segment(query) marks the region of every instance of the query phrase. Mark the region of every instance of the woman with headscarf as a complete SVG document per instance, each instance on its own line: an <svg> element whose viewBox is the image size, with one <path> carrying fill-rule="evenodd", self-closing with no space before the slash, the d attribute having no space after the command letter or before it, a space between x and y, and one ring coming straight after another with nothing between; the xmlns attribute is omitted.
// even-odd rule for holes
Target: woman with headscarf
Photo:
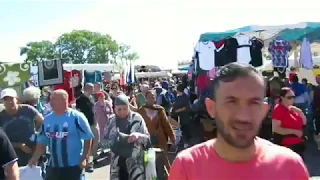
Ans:
<svg viewBox="0 0 320 180"><path fill-rule="evenodd" d="M176 142L176 138L173 130L166 114L165 110L162 106L154 104L156 103L156 92L150 90L146 92L146 105L139 109L138 111L141 115L145 121L148 128L149 133L150 131L151 142L154 146L158 147L164 150L165 158L165 162L164 162L167 169L169 171L171 166L168 157L168 139L169 137L173 144L177 143Z"/></svg>
<svg viewBox="0 0 320 180"><path fill-rule="evenodd" d="M137 113L130 110L128 97L122 94L115 97L114 102L114 107L115 117L111 118L107 123L105 130L105 134L104 139L101 143L103 148L111 148L110 180L145 180L144 163L144 148L149 141L149 135L148 130L144 121L140 114Z"/></svg>

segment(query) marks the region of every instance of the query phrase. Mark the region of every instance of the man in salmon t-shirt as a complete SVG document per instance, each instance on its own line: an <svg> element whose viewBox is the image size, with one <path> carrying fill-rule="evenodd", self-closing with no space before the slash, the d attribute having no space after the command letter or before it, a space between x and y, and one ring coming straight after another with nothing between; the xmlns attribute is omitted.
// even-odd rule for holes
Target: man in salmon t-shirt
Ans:
<svg viewBox="0 0 320 180"><path fill-rule="evenodd" d="M169 180L254 180L268 180L272 179L281 180L309 180L309 174L303 161L300 156L289 149L278 146L268 141L256 137L262 122L267 112L264 106L264 84L263 77L252 67L235 63L227 65L220 70L213 81L212 95L211 99L207 98L206 103L207 110L211 117L215 118L218 131L217 138L192 147L179 153L174 162L169 175Z"/></svg>

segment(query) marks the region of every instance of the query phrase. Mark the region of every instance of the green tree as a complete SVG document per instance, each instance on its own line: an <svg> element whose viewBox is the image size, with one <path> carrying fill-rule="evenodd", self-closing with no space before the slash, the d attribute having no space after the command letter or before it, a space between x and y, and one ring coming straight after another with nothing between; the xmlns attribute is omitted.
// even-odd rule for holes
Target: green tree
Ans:
<svg viewBox="0 0 320 180"><path fill-rule="evenodd" d="M25 62L30 62L34 65L36 65L38 61L44 60L47 59L53 59L57 57L57 52L56 54L55 48L53 43L49 41L42 41L38 42L30 42L26 44L26 46L20 48L20 56L26 56Z"/></svg>
<svg viewBox="0 0 320 180"><path fill-rule="evenodd" d="M56 44L57 49L61 52L62 56L63 57L71 59L73 64L94 63L107 63L111 62L111 54L112 54L118 51L118 45L116 41L111 38L111 36L102 34L101 33L93 32L86 30L75 30L69 33L65 33L58 38Z"/></svg>
<svg viewBox="0 0 320 180"><path fill-rule="evenodd" d="M129 60L134 61L138 59L139 59L139 55L135 52L131 52L130 49L132 48L128 45L121 43L123 44L120 44L117 52L112 54L114 60L112 61L118 71L122 71L124 67L124 63Z"/></svg>
<svg viewBox="0 0 320 180"><path fill-rule="evenodd" d="M135 60L139 58L138 53L130 51L130 46L123 44L119 44L110 36L106 34L102 34L97 32L93 32L86 30L74 30L74 31L62 34L55 43L48 41L32 42L28 43L25 47L21 48L20 55L26 55L26 61L31 61L35 64L37 61L47 59L62 58L64 62L76 64L91 63L109 63L122 64L126 60Z"/></svg>

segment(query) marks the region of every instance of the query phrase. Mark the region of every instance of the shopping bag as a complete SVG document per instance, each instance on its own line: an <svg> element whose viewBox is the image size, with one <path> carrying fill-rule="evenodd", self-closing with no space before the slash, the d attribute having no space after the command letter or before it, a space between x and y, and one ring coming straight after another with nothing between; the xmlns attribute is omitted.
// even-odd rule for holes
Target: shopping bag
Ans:
<svg viewBox="0 0 320 180"><path fill-rule="evenodd" d="M19 168L20 172L20 180L43 180L42 176L41 175L42 171L41 173L41 167L39 166L29 167L31 166L24 166Z"/></svg>
<svg viewBox="0 0 320 180"><path fill-rule="evenodd" d="M146 180L157 180L157 176L156 163L156 153L154 149L155 148L149 148L145 153L145 162Z"/></svg>

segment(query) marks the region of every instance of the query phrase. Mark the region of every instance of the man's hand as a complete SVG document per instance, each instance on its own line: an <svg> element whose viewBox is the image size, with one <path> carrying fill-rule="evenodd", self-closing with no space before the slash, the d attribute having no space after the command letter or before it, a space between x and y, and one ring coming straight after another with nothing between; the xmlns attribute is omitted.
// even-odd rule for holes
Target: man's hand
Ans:
<svg viewBox="0 0 320 180"><path fill-rule="evenodd" d="M294 134L300 138L303 136L303 132L299 130L296 130Z"/></svg>
<svg viewBox="0 0 320 180"><path fill-rule="evenodd" d="M295 106L291 106L290 105L289 110L297 113L302 113L302 110L299 108Z"/></svg>
<svg viewBox="0 0 320 180"><path fill-rule="evenodd" d="M31 154L32 153L32 149L27 146L26 144L22 144L20 147L20 149L24 152L28 154Z"/></svg>
<svg viewBox="0 0 320 180"><path fill-rule="evenodd" d="M80 162L79 166L82 170L83 169L87 166L87 159L82 159Z"/></svg>

